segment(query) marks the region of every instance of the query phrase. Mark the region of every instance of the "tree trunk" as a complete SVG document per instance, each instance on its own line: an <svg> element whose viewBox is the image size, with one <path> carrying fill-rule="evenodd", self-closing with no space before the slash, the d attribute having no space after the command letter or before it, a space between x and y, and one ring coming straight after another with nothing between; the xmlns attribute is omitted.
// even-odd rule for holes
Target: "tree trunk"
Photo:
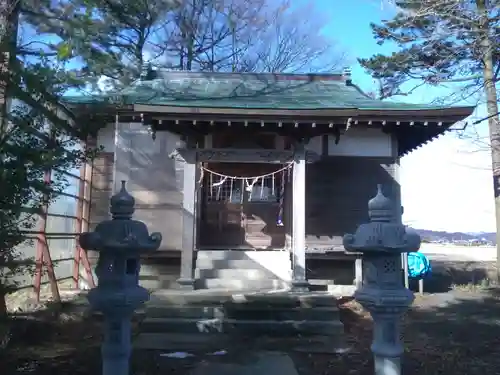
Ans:
<svg viewBox="0 0 500 375"><path fill-rule="evenodd" d="M9 66L16 57L15 50L16 52L18 29L18 24L20 0L0 0L0 131L3 131L5 124L6 115L8 108L8 98L9 70Z"/></svg>
<svg viewBox="0 0 500 375"><path fill-rule="evenodd" d="M7 124L8 98L9 80L9 66L12 59L15 59L15 51L17 40L17 32L19 8L19 0L0 0L0 134L4 134L5 128ZM0 318L7 315L6 303L2 285L0 285ZM0 249L0 252L9 251L12 249Z"/></svg>
<svg viewBox="0 0 500 375"><path fill-rule="evenodd" d="M192 69L192 65L194 56L193 51L193 45L194 43L192 35L189 36L187 51L186 62L186 69L187 71L191 71Z"/></svg>
<svg viewBox="0 0 500 375"><path fill-rule="evenodd" d="M7 311L6 294L1 290L2 288L0 285L0 322L5 319L8 315Z"/></svg>
<svg viewBox="0 0 500 375"><path fill-rule="evenodd" d="M185 70L185 51L184 44L183 44L186 39L186 35L184 31L182 31L181 34L181 42L179 46L179 62L180 70Z"/></svg>
<svg viewBox="0 0 500 375"><path fill-rule="evenodd" d="M12 28L10 24L11 20L11 12L12 0L0 0L0 129L4 129L6 109L7 97L6 93L7 89L7 77L9 69L9 64L11 56L10 51L10 32Z"/></svg>
<svg viewBox="0 0 500 375"><path fill-rule="evenodd" d="M196 0L192 0L191 7L192 5L191 12L189 22L189 29L187 33L188 40L187 41L186 70L191 71L194 58L194 54L195 36L198 31L198 24L200 13L199 15L200 10L197 9L198 5Z"/></svg>
<svg viewBox="0 0 500 375"><path fill-rule="evenodd" d="M492 160L493 182L495 203L497 254L497 281L500 281L500 126L499 115L498 96L494 80L494 73L493 46L489 36L490 24L488 10L486 4L486 0L477 0L478 9L482 17L480 28L480 45L483 56L483 61L484 65L483 74L486 98L487 115L491 116L488 120Z"/></svg>

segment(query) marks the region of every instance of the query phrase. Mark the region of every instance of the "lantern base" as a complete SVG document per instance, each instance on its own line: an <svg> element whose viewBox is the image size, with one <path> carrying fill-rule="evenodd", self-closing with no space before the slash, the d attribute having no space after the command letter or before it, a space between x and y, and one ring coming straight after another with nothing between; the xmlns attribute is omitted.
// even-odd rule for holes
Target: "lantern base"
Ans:
<svg viewBox="0 0 500 375"><path fill-rule="evenodd" d="M129 375L129 356L123 355L124 356L111 357L107 357L103 356L102 362L102 375Z"/></svg>
<svg viewBox="0 0 500 375"><path fill-rule="evenodd" d="M308 292L309 290L310 285L308 281L306 280L292 280L291 284L292 286L292 291L297 292Z"/></svg>
<svg viewBox="0 0 500 375"><path fill-rule="evenodd" d="M374 375L401 375L401 357L389 357L377 355L374 355L374 366L375 368Z"/></svg>
<svg viewBox="0 0 500 375"><path fill-rule="evenodd" d="M186 278L180 278L176 280L181 289L186 290L194 290L195 288L195 281L194 279Z"/></svg>

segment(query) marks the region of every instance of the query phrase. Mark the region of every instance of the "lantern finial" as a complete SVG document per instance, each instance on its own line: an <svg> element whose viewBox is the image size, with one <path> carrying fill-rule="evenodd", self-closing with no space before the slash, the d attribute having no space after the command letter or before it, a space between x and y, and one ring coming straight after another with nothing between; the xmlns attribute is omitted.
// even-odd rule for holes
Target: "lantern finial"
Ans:
<svg viewBox="0 0 500 375"><path fill-rule="evenodd" d="M126 181L122 180L121 183L121 187L120 191L111 198L110 207L110 212L113 219L131 219L132 216L135 210L135 199L130 195L126 189Z"/></svg>
<svg viewBox="0 0 500 375"><path fill-rule="evenodd" d="M368 203L368 213L371 221L377 221L388 222L392 221L394 215L393 202L383 194L382 185L378 183L377 188L377 193L375 197L371 199Z"/></svg>

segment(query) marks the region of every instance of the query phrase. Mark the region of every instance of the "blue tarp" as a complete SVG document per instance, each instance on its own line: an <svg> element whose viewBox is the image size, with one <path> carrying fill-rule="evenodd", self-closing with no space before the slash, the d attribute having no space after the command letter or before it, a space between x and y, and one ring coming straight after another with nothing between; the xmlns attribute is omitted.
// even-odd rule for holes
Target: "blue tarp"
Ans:
<svg viewBox="0 0 500 375"><path fill-rule="evenodd" d="M423 254L418 252L409 252L408 255L408 274L410 278L414 278L419 279L424 278L431 273L432 269L429 259Z"/></svg>

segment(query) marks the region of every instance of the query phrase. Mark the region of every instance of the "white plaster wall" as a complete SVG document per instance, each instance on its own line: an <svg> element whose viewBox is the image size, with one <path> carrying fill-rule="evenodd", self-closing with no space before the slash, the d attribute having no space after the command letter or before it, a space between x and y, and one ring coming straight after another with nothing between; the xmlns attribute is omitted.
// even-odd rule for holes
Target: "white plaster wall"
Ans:
<svg viewBox="0 0 500 375"><path fill-rule="evenodd" d="M182 175L183 165L168 157L175 148L183 146L179 136L169 132L158 132L156 140L153 140L147 127L140 123L118 123L115 130L115 124L110 124L98 133L97 144L104 146L104 152L115 152L114 191L120 188L122 179L127 181L127 189L136 199L136 211L133 218L145 222L151 232L160 232L163 236L161 249L166 250L172 249L180 250L182 243Z"/></svg>
<svg viewBox="0 0 500 375"><path fill-rule="evenodd" d="M339 143L335 145L335 137L329 135L328 146L329 155L340 156L382 157L389 157L393 155L392 150L392 138L390 134L383 133L381 129L357 128L350 128L341 135Z"/></svg>
<svg viewBox="0 0 500 375"><path fill-rule="evenodd" d="M114 152L115 150L115 123L110 123L105 127L99 130L97 137L97 146L102 146L104 152Z"/></svg>

